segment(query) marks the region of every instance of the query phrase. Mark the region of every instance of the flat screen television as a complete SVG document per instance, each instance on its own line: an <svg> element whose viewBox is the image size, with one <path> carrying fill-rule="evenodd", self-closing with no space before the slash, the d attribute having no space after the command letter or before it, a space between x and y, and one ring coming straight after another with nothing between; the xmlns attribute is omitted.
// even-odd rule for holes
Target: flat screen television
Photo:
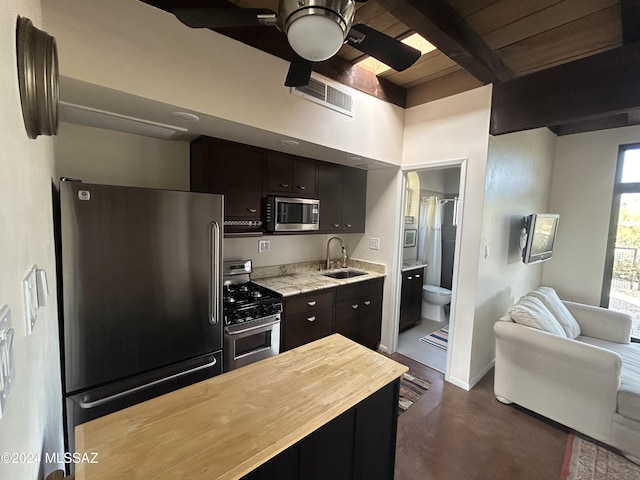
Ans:
<svg viewBox="0 0 640 480"><path fill-rule="evenodd" d="M555 214L538 214L534 213L527 216L524 220L523 231L526 235L526 239L522 254L523 262L526 264L536 263L548 260L552 257L554 244L557 232L559 219L559 215Z"/></svg>

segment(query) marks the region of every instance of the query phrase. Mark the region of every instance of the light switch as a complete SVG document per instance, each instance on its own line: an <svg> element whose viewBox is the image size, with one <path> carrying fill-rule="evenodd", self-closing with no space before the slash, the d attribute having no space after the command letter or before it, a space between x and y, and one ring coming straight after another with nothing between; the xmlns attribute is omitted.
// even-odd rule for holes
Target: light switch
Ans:
<svg viewBox="0 0 640 480"><path fill-rule="evenodd" d="M370 238L369 241L369 249L374 250L379 250L380 248L380 238Z"/></svg>
<svg viewBox="0 0 640 480"><path fill-rule="evenodd" d="M38 306L43 307L47 305L48 297L49 293L48 286L48 282L46 272L44 269L36 269L36 276L37 296Z"/></svg>
<svg viewBox="0 0 640 480"><path fill-rule="evenodd" d="M30 335L37 319L38 311L38 304L37 287L36 274L37 266L34 265L26 276L23 281L23 292L26 321L26 334Z"/></svg>

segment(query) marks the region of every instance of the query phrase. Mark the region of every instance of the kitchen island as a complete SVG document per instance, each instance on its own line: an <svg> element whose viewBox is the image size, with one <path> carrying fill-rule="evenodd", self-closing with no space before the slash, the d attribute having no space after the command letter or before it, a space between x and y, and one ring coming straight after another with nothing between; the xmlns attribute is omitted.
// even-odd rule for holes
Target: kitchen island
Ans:
<svg viewBox="0 0 640 480"><path fill-rule="evenodd" d="M264 479L393 478L398 388L400 377L408 368L339 335L332 335L282 354L108 415L76 427L76 453L96 452L96 463L81 463L76 466L76 480L149 479Z"/></svg>

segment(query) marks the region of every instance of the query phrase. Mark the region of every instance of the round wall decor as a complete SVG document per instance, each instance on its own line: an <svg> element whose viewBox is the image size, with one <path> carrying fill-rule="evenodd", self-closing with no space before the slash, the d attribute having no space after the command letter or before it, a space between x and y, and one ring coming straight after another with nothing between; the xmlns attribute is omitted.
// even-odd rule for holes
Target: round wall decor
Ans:
<svg viewBox="0 0 640 480"><path fill-rule="evenodd" d="M58 130L59 77L56 40L45 32L34 27L30 19L18 16L16 35L17 60L20 95L24 122L28 136L33 139L40 135L56 135Z"/></svg>

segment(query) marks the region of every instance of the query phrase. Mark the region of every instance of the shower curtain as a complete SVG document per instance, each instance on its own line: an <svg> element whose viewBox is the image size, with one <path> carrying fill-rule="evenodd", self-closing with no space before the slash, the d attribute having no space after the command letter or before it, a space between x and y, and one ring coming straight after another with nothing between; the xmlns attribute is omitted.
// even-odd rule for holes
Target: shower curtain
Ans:
<svg viewBox="0 0 640 480"><path fill-rule="evenodd" d="M440 198L435 196L431 196L421 200L420 209L418 254L427 264L426 283L435 286L440 286L441 280L442 244L442 207L440 203Z"/></svg>

